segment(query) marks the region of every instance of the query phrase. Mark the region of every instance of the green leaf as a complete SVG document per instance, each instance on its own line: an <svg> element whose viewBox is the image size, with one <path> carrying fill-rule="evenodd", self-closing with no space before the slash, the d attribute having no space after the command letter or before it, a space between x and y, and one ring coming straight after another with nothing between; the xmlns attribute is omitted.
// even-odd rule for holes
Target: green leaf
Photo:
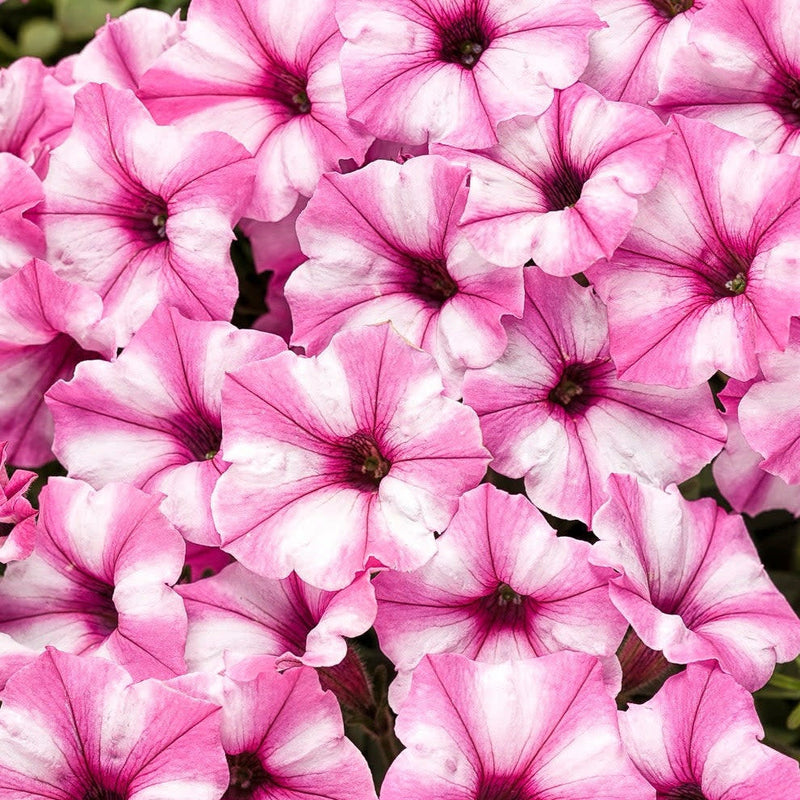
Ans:
<svg viewBox="0 0 800 800"><path fill-rule="evenodd" d="M800 698L800 678L796 678L782 673L774 673L769 682L768 686L786 690L796 693L796 697Z"/></svg>
<svg viewBox="0 0 800 800"><path fill-rule="evenodd" d="M138 0L116 0L109 2L102 0L55 0L55 17L61 28L64 38L71 40L84 40L93 37L95 31L105 23L107 16L115 17L119 16L136 5Z"/></svg>
<svg viewBox="0 0 800 800"><path fill-rule="evenodd" d="M62 40L61 28L52 20L42 17L36 17L24 23L20 29L18 36L18 55L23 56L35 56L45 61L58 50Z"/></svg>
<svg viewBox="0 0 800 800"><path fill-rule="evenodd" d="M795 730L800 728L800 702L794 708L787 719L786 726L791 730Z"/></svg>

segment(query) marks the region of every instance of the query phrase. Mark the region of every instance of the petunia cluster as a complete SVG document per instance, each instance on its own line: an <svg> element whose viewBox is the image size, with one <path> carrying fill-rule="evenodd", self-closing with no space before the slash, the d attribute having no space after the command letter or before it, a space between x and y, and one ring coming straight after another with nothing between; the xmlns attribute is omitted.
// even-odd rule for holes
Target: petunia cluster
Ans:
<svg viewBox="0 0 800 800"><path fill-rule="evenodd" d="M194 0L185 19L142 7L107 22L81 52L51 68L29 57L0 72L0 595L0 796L13 800L377 800L637 800L800 800L798 762L766 745L752 698L777 667L800 656L800 620L763 565L744 519L774 508L800 514L800 49L788 0ZM242 324L247 265L265 281L263 313ZM718 495L689 500L684 486L712 463Z"/></svg>

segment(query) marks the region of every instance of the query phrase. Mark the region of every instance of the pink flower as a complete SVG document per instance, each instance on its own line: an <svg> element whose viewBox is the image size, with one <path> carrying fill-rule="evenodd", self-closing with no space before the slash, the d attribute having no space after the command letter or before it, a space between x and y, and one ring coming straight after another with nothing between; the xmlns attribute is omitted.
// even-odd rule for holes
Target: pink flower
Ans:
<svg viewBox="0 0 800 800"><path fill-rule="evenodd" d="M588 797L610 800L653 800L654 794L624 754L619 737L615 705L604 687L597 659L582 653L562 652L536 658L490 664L474 662L455 654L426 656L415 671L411 691L397 718L396 732L406 747L390 767L381 790L381 800L434 797L438 800L479 800L545 797L563 800L584 800Z"/></svg>
<svg viewBox="0 0 800 800"><path fill-rule="evenodd" d="M53 420L44 403L44 393L59 379L71 377L76 363L91 358L112 358L116 349L113 333L101 320L102 304L100 297L87 288L70 283L57 276L45 262L34 260L0 284L0 386L0 439L9 441L8 460L16 465L38 467L52 460L51 448Z"/></svg>
<svg viewBox="0 0 800 800"><path fill-rule="evenodd" d="M611 353L623 379L682 387L700 384L718 370L743 381L754 376L758 368L757 353L784 348L788 341L790 316L800 313L800 286L796 278L797 252L800 247L800 160L788 156L759 154L750 142L705 122L677 116L670 121L675 134L670 141L666 169L657 187L640 201L640 209L632 231L608 263L597 263L588 274L608 307Z"/></svg>
<svg viewBox="0 0 800 800"><path fill-rule="evenodd" d="M259 577L238 564L231 564L217 575L193 584L179 586L177 591L184 599L189 621L186 654L189 669L217 673L249 657L273 656L279 669L304 664L315 667L337 665L345 656L347 645L345 637L358 637L371 627L376 615L375 593L368 572L361 573L350 586L336 592L323 591L308 585L293 574L281 580Z"/></svg>
<svg viewBox="0 0 800 800"><path fill-rule="evenodd" d="M408 344L388 324L339 333L317 358L302 358L289 351L232 372L223 389L223 457L233 465L219 480L212 498L212 511L225 548L253 572L282 579L294 569L302 580L327 591L345 588L373 557L382 565L403 571L418 567L436 552L432 532L447 527L461 494L481 481L489 456L481 444L477 417L471 409L443 396L440 376L431 357Z"/></svg>
<svg viewBox="0 0 800 800"><path fill-rule="evenodd" d="M109 18L77 56L74 62L72 76L75 83L106 83L113 86L137 91L142 76L162 53L177 42L185 26L178 11L172 16L162 11L146 8L134 8L118 18Z"/></svg>
<svg viewBox="0 0 800 800"><path fill-rule="evenodd" d="M695 14L706 5L706 0L610 0L593 0L593 7L608 27L595 32L590 39L590 59L586 70L581 76L581 80L600 91L606 98L646 105L657 95L659 82L672 55L686 40Z"/></svg>
<svg viewBox="0 0 800 800"><path fill-rule="evenodd" d="M611 659L624 634L628 624L609 601L606 578L588 563L589 543L557 536L534 506L523 496L510 496L486 483L462 496L459 509L444 534L437 541L437 552L427 564L411 573L385 572L374 579L379 608L375 625L383 652L391 658L400 675L390 688L391 705L398 709L406 694L411 673L425 654L456 652L476 660L494 663L510 659L524 659L568 649Z"/></svg>
<svg viewBox="0 0 800 800"><path fill-rule="evenodd" d="M568 278L553 278L534 268L525 269L526 307L522 320L509 319L505 324L509 341L505 355L486 369L466 373L463 399L478 413L486 445L494 456L493 468L511 478L525 477L526 491L533 502L546 511L566 519L579 519L589 524L596 510L608 497L607 481L612 472L630 472L661 486L693 476L721 449L726 431L707 386L685 391L619 381L608 351L606 312L597 295Z"/></svg>
<svg viewBox="0 0 800 800"><path fill-rule="evenodd" d="M36 512L25 495L33 480L37 477L36 473L20 469L15 470L9 477L6 465L6 454L8 446L7 442L0 442L0 563L6 564L11 561L23 560L28 557L33 550L36 534L35 518Z"/></svg>
<svg viewBox="0 0 800 800"><path fill-rule="evenodd" d="M580 272L600 258L610 258L628 233L636 216L639 195L652 189L662 172L669 133L651 111L633 105L610 102L584 84L577 84L556 93L552 105L539 117L518 117L497 127L498 145L474 154L447 148L433 150L470 167L472 171L468 202L461 221L465 234L480 253L497 264L518 265L531 259L548 274L570 275Z"/></svg>
<svg viewBox="0 0 800 800"><path fill-rule="evenodd" d="M593 548L591 563L613 569L609 586L610 597L648 648L660 651L674 665L713 659L750 692L766 684L777 662L790 661L800 653L800 621L764 571L740 515L728 515L708 498L690 503L682 499L675 485L664 491L638 483L632 476L612 476L609 485L611 500L596 514L593 531L601 539Z"/></svg>
<svg viewBox="0 0 800 800"><path fill-rule="evenodd" d="M370 769L355 745L345 737L339 706L332 692L323 692L315 671L304 666L281 673L273 668L265 670L248 682L235 681L225 677L207 680L203 684L189 676L175 680L172 685L222 705L221 739L229 769L229 784L221 800L266 800L279 797L283 800L306 800L311 797L321 800L376 800Z"/></svg>
<svg viewBox="0 0 800 800"><path fill-rule="evenodd" d="M134 683L122 668L105 660L65 654L52 648L10 678L5 689L0 717L0 791L5 797L50 800L155 800L219 800L229 778L220 738L219 706L190 697L155 680Z"/></svg>
<svg viewBox="0 0 800 800"><path fill-rule="evenodd" d="M671 58L662 77L660 92L653 102L664 113L676 112L706 119L723 128L753 139L766 152L784 152L800 156L800 46L794 33L796 8L792 0L717 0L707 3L693 18L687 41Z"/></svg>
<svg viewBox="0 0 800 800"><path fill-rule="evenodd" d="M40 228L33 222L25 217L25 213L33 208L42 200L44 195L41 181L25 163L11 154L0 152L0 281L14 273L34 257L41 257L45 250L44 236Z"/></svg>
<svg viewBox="0 0 800 800"><path fill-rule="evenodd" d="M25 561L9 565L0 585L0 629L25 646L39 648L51 644L71 653L100 655L123 665L136 680L151 677L167 678L185 671L184 652L187 623L182 599L170 588L177 581L183 565L184 547L182 539L157 509L160 498L123 484L113 484L97 492L81 481L52 477L42 491L38 537L34 553Z"/></svg>
<svg viewBox="0 0 800 800"><path fill-rule="evenodd" d="M347 118L338 59L343 40L333 15L333 0L281 0L265 3L255 0L193 0L182 40L161 57L142 79L142 96L158 122L181 122L182 128L197 131L223 130L239 140L255 155L256 182L253 198L245 214L254 219L276 221L290 213L300 195L310 197L322 172L338 169L340 159L353 158L360 163L373 137Z"/></svg>
<svg viewBox="0 0 800 800"><path fill-rule="evenodd" d="M800 516L800 486L787 484L783 479L762 468L763 457L752 448L743 434L739 418L740 402L754 383L764 381L760 371L755 380L744 382L730 379L718 396L725 407L724 418L728 427L728 437L724 448L713 462L713 475L719 490L735 511L753 516L767 510L787 509L795 516ZM774 442L776 449L784 449L791 442L794 428L788 423L785 405L777 414L773 384L771 384L769 402L761 408L755 397L745 410L753 439L762 443L767 436ZM791 343L784 354L770 354L764 357L773 367L779 362L796 361L796 348ZM795 399L796 389L787 387L786 401L791 405ZM796 382L794 375L786 375L792 388ZM771 432L765 433L764 427L775 428L776 436Z"/></svg>
<svg viewBox="0 0 800 800"><path fill-rule="evenodd" d="M523 312L522 266L502 269L481 259L457 227L467 196L467 170L434 156L418 156L401 165L381 160L348 175L325 175L297 224L300 247L311 259L298 267L288 279L286 290L294 324L292 343L303 346L309 354L317 354L339 330L390 321L402 336L433 355L441 369L447 394L458 398L464 369L484 367L499 357L507 343L500 316Z"/></svg>
<svg viewBox="0 0 800 800"><path fill-rule="evenodd" d="M76 119L69 137L53 154L40 219L46 234L49 254L59 274L95 290L103 299L106 316L113 318L123 345L160 302L166 302L193 319L229 319L237 294L237 282L229 254L232 231L250 197L252 163L246 150L221 132L190 136L174 128L157 126L131 91L90 84L76 95Z"/></svg>
<svg viewBox="0 0 800 800"><path fill-rule="evenodd" d="M338 0L337 19L347 42L342 51L342 71L349 115L381 138L413 144L440 142L463 148L489 147L496 142L496 124L519 114L540 114L551 104L554 88L563 88L575 82L587 64L589 35L602 25L585 0L563 3L550 0L519 0L513 4L499 0L455 0L445 3L428 0L397 0L389 5L379 0Z"/></svg>
<svg viewBox="0 0 800 800"><path fill-rule="evenodd" d="M800 774L797 761L760 743L764 734L749 693L730 677L711 664L688 665L685 672L669 678L653 699L639 706L633 705L619 715L620 732L627 751L639 771L657 791L657 796L669 800L732 800L740 798L750 800L798 800L800 796Z"/></svg>
<svg viewBox="0 0 800 800"><path fill-rule="evenodd" d="M187 320L175 309L159 306L114 363L93 362L82 365L71 382L54 385L46 398L56 426L55 452L72 477L84 479L97 489L111 482L127 482L147 491L166 494L161 510L187 539L205 545L219 545L219 537L211 519L210 497L217 480L228 466L219 453L221 435L221 392L225 372L285 350L282 340L261 332L236 330L229 323Z"/></svg>

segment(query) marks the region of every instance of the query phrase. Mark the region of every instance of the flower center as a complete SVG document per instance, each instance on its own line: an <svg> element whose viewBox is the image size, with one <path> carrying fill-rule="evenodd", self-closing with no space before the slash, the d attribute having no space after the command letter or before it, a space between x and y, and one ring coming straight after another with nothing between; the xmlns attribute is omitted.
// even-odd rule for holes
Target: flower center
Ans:
<svg viewBox="0 0 800 800"><path fill-rule="evenodd" d="M347 464L347 476L352 483L371 489L377 488L381 481L390 471L391 463L381 452L377 443L371 434L364 432L357 432L343 441L342 446Z"/></svg>
<svg viewBox="0 0 800 800"><path fill-rule="evenodd" d="M94 588L97 600L94 610L94 614L98 627L104 636L108 636L118 628L119 622L118 612L114 603L113 598L114 586L98 581Z"/></svg>
<svg viewBox="0 0 800 800"><path fill-rule="evenodd" d="M524 622L527 615L527 611L531 609L533 603L531 599L518 594L512 587L505 583L500 583L492 593L479 599L478 603L488 625L492 627L515 628Z"/></svg>
<svg viewBox="0 0 800 800"><path fill-rule="evenodd" d="M673 18L679 14L687 11L694 6L694 0L650 0L651 4L659 14L669 19Z"/></svg>
<svg viewBox="0 0 800 800"><path fill-rule="evenodd" d="M695 784L685 784L665 792L657 792L657 800L706 800L699 786Z"/></svg>
<svg viewBox="0 0 800 800"><path fill-rule="evenodd" d="M735 277L725 283L725 288L735 295L739 295L745 292L747 284L746 275L742 272L738 272Z"/></svg>
<svg viewBox="0 0 800 800"><path fill-rule="evenodd" d="M99 785L93 783L86 791L80 800L126 800L126 796L115 790L106 789Z"/></svg>
<svg viewBox="0 0 800 800"><path fill-rule="evenodd" d="M519 776L484 776L479 787L478 791L475 796L475 800L530 800L529 792L521 785Z"/></svg>
<svg viewBox="0 0 800 800"><path fill-rule="evenodd" d="M775 103L776 110L781 114L788 123L798 126L800 126L800 80L786 74L776 89L777 99Z"/></svg>
<svg viewBox="0 0 800 800"><path fill-rule="evenodd" d="M409 291L435 306L439 307L458 293L458 285L450 275L447 269L445 260L440 258L410 257L409 266L411 279Z"/></svg>
<svg viewBox="0 0 800 800"><path fill-rule="evenodd" d="M260 760L254 752L243 752L235 755L226 754L230 774L229 785L221 800L249 800L254 797L257 790L271 782L269 775L264 769Z"/></svg>
<svg viewBox="0 0 800 800"><path fill-rule="evenodd" d="M161 197L147 193L143 200L141 211L137 216L135 226L143 238L152 245L165 241L167 237L166 227L168 218L168 208L166 203Z"/></svg>
<svg viewBox="0 0 800 800"><path fill-rule="evenodd" d="M488 48L490 41L482 11L477 2L473 2L463 15L441 23L439 31L440 41L440 58L445 62L458 64L465 69L471 70L478 62L484 51Z"/></svg>
<svg viewBox="0 0 800 800"><path fill-rule="evenodd" d="M561 165L554 172L541 186L541 190L545 198L549 211L560 211L574 206L580 198L586 178L581 172L572 167L565 165Z"/></svg>
<svg viewBox="0 0 800 800"><path fill-rule="evenodd" d="M549 401L571 411L576 411L586 403L588 391L589 371L587 365L576 363L565 366L558 382L550 391L548 395Z"/></svg>
<svg viewBox="0 0 800 800"><path fill-rule="evenodd" d="M748 283L747 277L749 267L750 259L733 252L727 252L723 257L722 261L723 277L729 277L723 284L725 291L717 294L723 297L732 295L736 296L742 294L746 291Z"/></svg>
<svg viewBox="0 0 800 800"><path fill-rule="evenodd" d="M307 90L307 83L304 77L296 75L281 65L276 65L269 73L264 76L264 93L266 97L284 106L292 116L302 115L310 113L312 106Z"/></svg>

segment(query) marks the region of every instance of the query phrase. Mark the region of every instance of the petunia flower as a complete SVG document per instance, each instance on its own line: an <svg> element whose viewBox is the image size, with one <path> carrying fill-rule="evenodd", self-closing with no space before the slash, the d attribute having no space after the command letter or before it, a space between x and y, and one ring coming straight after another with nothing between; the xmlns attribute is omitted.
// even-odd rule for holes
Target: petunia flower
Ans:
<svg viewBox="0 0 800 800"><path fill-rule="evenodd" d="M36 534L35 516L36 512L25 495L31 484L37 477L36 473L21 469L14 470L9 476L6 464L8 442L0 442L0 563L6 564L11 561L23 560L28 557L33 550Z"/></svg>
<svg viewBox="0 0 800 800"><path fill-rule="evenodd" d="M742 381L754 376L758 368L757 353L783 349L788 342L790 317L800 313L800 286L797 275L800 240L800 160L786 155L768 155L757 152L751 142L704 121L675 116L670 122L675 135L670 139L666 169L656 188L640 200L640 210L630 234L608 263L598 262L587 274L608 306L611 354L623 379L681 387L698 385L719 370Z"/></svg>
<svg viewBox="0 0 800 800"><path fill-rule="evenodd" d="M468 170L435 156L418 156L402 164L381 160L348 175L325 175L296 226L301 249L310 258L293 272L285 286L294 326L291 343L303 346L308 354L317 354L339 330L389 321L403 337L433 355L442 373L447 394L458 398L464 369L485 367L501 355L507 341L500 316L522 314L522 262L506 269L487 262L474 250L457 226L466 201Z"/></svg>
<svg viewBox="0 0 800 800"><path fill-rule="evenodd" d="M191 136L175 128L157 126L131 91L91 83L76 94L76 120L68 138L53 154L45 185L45 198L37 218L46 233L49 257L60 275L94 290L104 299L104 315L114 320L122 346L161 302L172 305L192 319L229 320L237 295L237 280L229 255L233 229L250 197L253 163L244 148L223 133L215 132Z"/></svg>
<svg viewBox="0 0 800 800"><path fill-rule="evenodd" d="M691 502L684 501L675 485L664 490L638 483L632 476L613 476L609 482L611 499L595 516L593 531L600 539L589 558L591 563L614 570L609 586L610 598L630 623L642 642L674 664L686 664L711 659L751 692L766 684L777 662L790 661L800 653L800 621L765 572L740 515L728 515L709 498Z"/></svg>
<svg viewBox="0 0 800 800"><path fill-rule="evenodd" d="M609 474L624 471L661 486L692 477L722 448L726 428L715 409L708 386L683 391L618 380L608 349L606 312L597 295L568 278L551 277L534 268L525 269L526 307L522 320L509 319L505 322L509 343L503 356L484 370L468 371L464 383L464 401L478 413L486 445L494 456L493 468L510 478L524 477L529 498L543 510L565 519L579 519L589 524L598 507L607 500Z"/></svg>
<svg viewBox="0 0 800 800"><path fill-rule="evenodd" d="M134 683L124 669L103 659L71 655L51 648L8 680L0 713L0 793L9 800L166 800L218 800L228 783L228 770L220 738L220 707L176 690L155 679Z"/></svg>
<svg viewBox="0 0 800 800"><path fill-rule="evenodd" d="M490 664L470 661L458 654L427 655L416 669L408 698L400 710L396 726L397 734L406 747L389 768L381 790L381 800L434 797L438 800L512 800L534 798L629 800L655 800L654 793L625 756L619 737L615 704L603 685L599 661L584 653L562 652L535 658Z"/></svg>
<svg viewBox="0 0 800 800"><path fill-rule="evenodd" d="M459 496L482 479L488 461L474 411L442 395L441 379L432 358L403 340L388 324L339 333L318 357L302 358L289 351L231 372L223 388L223 458L233 464L219 480L212 496L212 511L225 548L250 570L269 577L284 578L293 570L308 584L330 591L346 587L374 559L383 566L407 571L421 565L435 553L434 531L444 529L455 512Z"/></svg>
<svg viewBox="0 0 800 800"><path fill-rule="evenodd" d="M238 330L226 322L186 320L176 309L159 306L114 363L95 362L82 364L69 383L57 383L45 398L56 423L54 451L73 477L88 481L96 489L110 482L127 482L145 490L166 494L161 510L188 540L211 546L220 544L210 513L210 496L218 478L228 466L219 453L222 430L220 415L222 383L226 372L285 350L285 344L275 336L255 331Z"/></svg>
<svg viewBox="0 0 800 800"><path fill-rule="evenodd" d="M513 3L497 0L398 0L390 4L376 0L339 0L336 7L337 21L347 41L342 50L342 72L349 115L381 138L417 145L430 141L465 148L489 147L496 142L496 124L519 114L539 115L551 104L554 90L575 83L588 62L588 36L602 25L588 2L581 0L565 3L548 0L519 0Z"/></svg>
<svg viewBox="0 0 800 800"><path fill-rule="evenodd" d="M707 0L593 0L592 6L607 26L593 34L590 40L590 59L581 80L598 90L608 99L625 101L646 106L658 93L660 81L672 55L686 42L695 14L706 5Z"/></svg>
<svg viewBox="0 0 800 800"><path fill-rule="evenodd" d="M794 32L796 8L792 0L715 0L707 3L693 16L687 42L672 55L661 78L660 92L652 104L663 113L679 113L708 120L721 127L752 139L765 152L782 152L800 155L800 44Z"/></svg>
<svg viewBox="0 0 800 800"><path fill-rule="evenodd" d="M557 537L538 510L524 496L507 494L486 483L462 495L457 513L437 543L437 552L428 563L411 573L385 572L374 578L379 610L375 623L382 650L392 660L399 674L388 692L393 708L399 708L406 695L412 671L425 654L456 652L475 660L495 663L510 659L525 659L563 650L586 652L611 662L628 624L609 601L606 577L588 563L590 544L567 537Z"/></svg>
<svg viewBox="0 0 800 800"><path fill-rule="evenodd" d="M51 460L53 420L44 403L44 393L59 379L71 377L76 364L87 359L113 357L116 351L115 335L110 327L101 320L102 302L99 296L86 287L70 283L55 275L49 265L34 259L0 284L0 386L0 439L9 441L8 460L18 466L39 467Z"/></svg>
<svg viewBox="0 0 800 800"><path fill-rule="evenodd" d="M293 573L281 580L259 577L239 564L230 564L218 574L200 582L177 587L178 593L183 597L189 622L186 650L187 662L191 670L219 672L226 668L230 671L236 663L251 657L269 656L274 658L278 669L304 664L315 667L337 665L345 656L347 645L345 638L360 636L372 626L376 612L375 594L368 571L363 572L348 586L337 592L322 591L306 584Z"/></svg>
<svg viewBox="0 0 800 800"><path fill-rule="evenodd" d="M240 141L255 155L256 184L252 201L245 216L264 221L277 221L289 214L300 196L310 197L322 173L338 169L340 159L354 158L360 164L373 137L347 117L338 59L343 40L333 15L334 0L273 0L267 4L258 0L193 0L181 41L163 55L143 77L140 94L159 123L180 123L184 131L224 131Z"/></svg>
<svg viewBox="0 0 800 800"><path fill-rule="evenodd" d="M642 705L633 705L619 715L620 732L627 751L639 771L655 789L658 797L667 800L741 800L800 800L800 772L797 761L759 742L764 736L750 693L711 663L690 664L685 671L668 679L656 696Z"/></svg>
<svg viewBox="0 0 800 800"><path fill-rule="evenodd" d="M151 677L168 678L185 671L184 651L187 623L183 601L171 587L178 579L183 565L184 545L180 536L157 509L161 499L124 484L112 484L96 492L83 482L58 477L50 479L40 494L41 507L35 551L27 560L9 565L0 584L0 630L26 646L40 649L49 644L69 652L102 656L124 666L136 680Z"/></svg>
<svg viewBox="0 0 800 800"><path fill-rule="evenodd" d="M520 116L498 125L496 146L473 153L439 146L432 150L471 168L469 196L460 222L465 235L482 255L497 264L508 266L523 264L532 258L543 271L557 275L571 275L582 271L597 260L610 258L631 228L637 212L639 196L651 190L661 176L669 133L651 110L629 104L610 102L585 84L577 84L557 93L550 107L538 117Z"/></svg>

